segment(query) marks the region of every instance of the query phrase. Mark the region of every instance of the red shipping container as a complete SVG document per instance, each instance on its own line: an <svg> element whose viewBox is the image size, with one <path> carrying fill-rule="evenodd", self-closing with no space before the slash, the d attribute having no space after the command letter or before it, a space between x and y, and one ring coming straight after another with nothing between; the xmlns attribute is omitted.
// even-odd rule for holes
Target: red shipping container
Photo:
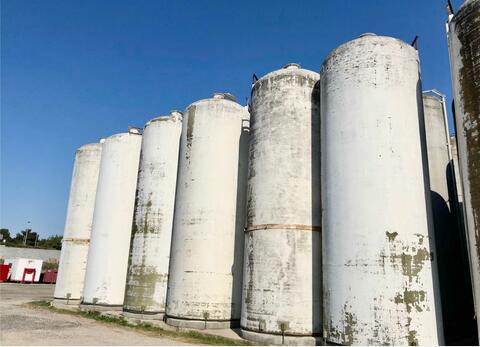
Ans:
<svg viewBox="0 0 480 347"><path fill-rule="evenodd" d="M57 274L57 270L46 270L43 275L43 283L56 283Z"/></svg>
<svg viewBox="0 0 480 347"><path fill-rule="evenodd" d="M2 282L7 281L8 277L9 269L9 265L7 264L3 264L1 265L0 266L0 282Z"/></svg>

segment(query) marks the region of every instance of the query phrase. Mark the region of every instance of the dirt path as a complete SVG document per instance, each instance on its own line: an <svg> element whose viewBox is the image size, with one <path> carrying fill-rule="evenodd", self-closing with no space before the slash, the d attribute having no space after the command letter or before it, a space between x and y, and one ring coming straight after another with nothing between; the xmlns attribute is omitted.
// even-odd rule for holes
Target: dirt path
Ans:
<svg viewBox="0 0 480 347"><path fill-rule="evenodd" d="M169 339L162 337L152 336L127 327L114 326L78 316L61 314L27 307L21 305L31 301L52 299L54 285L40 285L5 283L0 283L0 345L7 345L166 345L189 345L176 339Z"/></svg>

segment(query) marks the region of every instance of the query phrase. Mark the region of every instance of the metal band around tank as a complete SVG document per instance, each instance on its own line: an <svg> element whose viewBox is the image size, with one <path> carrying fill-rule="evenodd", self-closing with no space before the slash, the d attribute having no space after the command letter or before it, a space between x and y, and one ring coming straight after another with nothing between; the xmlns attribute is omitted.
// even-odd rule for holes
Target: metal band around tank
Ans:
<svg viewBox="0 0 480 347"><path fill-rule="evenodd" d="M301 224L261 224L257 225L254 225L246 228L244 232L248 232L258 230L284 229L298 230L309 231L314 231L321 232L321 226L299 225Z"/></svg>
<svg viewBox="0 0 480 347"><path fill-rule="evenodd" d="M91 239L74 238L64 238L63 237L62 242L71 242L79 244L89 244L90 240Z"/></svg>

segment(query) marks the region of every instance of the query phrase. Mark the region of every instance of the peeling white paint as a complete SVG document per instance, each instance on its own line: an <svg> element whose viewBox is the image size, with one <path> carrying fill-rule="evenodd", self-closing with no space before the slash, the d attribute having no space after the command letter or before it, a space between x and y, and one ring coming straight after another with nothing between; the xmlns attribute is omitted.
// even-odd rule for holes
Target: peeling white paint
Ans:
<svg viewBox="0 0 480 347"><path fill-rule="evenodd" d="M428 95L424 94L423 98L425 127L427 147L429 172L430 190L440 195L449 208L450 206L447 178L447 173L452 169L448 166L450 162L450 157L448 149L449 143L448 126L445 122L445 118L443 110L443 104L441 99L433 95Z"/></svg>

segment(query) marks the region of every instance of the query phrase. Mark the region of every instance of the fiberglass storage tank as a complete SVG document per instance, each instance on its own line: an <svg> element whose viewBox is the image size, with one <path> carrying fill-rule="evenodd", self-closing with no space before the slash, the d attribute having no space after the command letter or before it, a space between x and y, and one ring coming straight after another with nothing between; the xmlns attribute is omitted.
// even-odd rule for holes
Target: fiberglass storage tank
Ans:
<svg viewBox="0 0 480 347"><path fill-rule="evenodd" d="M254 85L252 91L251 141L249 156L247 223L245 242L244 272L241 327L245 338L265 344L315 344L321 336L322 328L321 311L321 244L320 167L320 129L318 73L303 69L298 64L288 64L282 69L270 73L259 79Z"/></svg>
<svg viewBox="0 0 480 347"><path fill-rule="evenodd" d="M106 138L103 146L93 222L84 288L82 307L86 309L121 309L123 304L129 252L130 239L134 209L135 195L142 137L137 129L130 129L128 133L120 133Z"/></svg>
<svg viewBox="0 0 480 347"><path fill-rule="evenodd" d="M365 34L336 48L323 63L320 74L321 136L321 163L324 302L324 335L327 343L351 345L435 345L443 343L442 319L438 296L437 272L430 201L418 52L413 47L394 38Z"/></svg>
<svg viewBox="0 0 480 347"><path fill-rule="evenodd" d="M444 112L444 105L443 101L440 97L423 92L424 117L429 169L430 186L430 190L436 192L441 198L450 209L449 184L448 179L453 179L453 175L446 176L454 168L449 166L450 162L448 124L446 124L446 116ZM436 206L432 206L434 210Z"/></svg>
<svg viewBox="0 0 480 347"><path fill-rule="evenodd" d="M449 48L453 90L455 105L455 116L459 163L463 189L463 197L464 215L469 243L469 248L477 321L477 327L480 335L480 187L480 0L467 0L459 9L456 14L449 18L448 28Z"/></svg>
<svg viewBox="0 0 480 347"><path fill-rule="evenodd" d="M240 317L245 205L247 160L249 137L249 115L247 110L236 102L230 94L217 93L211 98L198 101L189 106L184 116L183 129L181 139L174 221L166 309L167 323L175 326L204 328L222 328L237 324Z"/></svg>
<svg viewBox="0 0 480 347"><path fill-rule="evenodd" d="M54 304L79 304L82 296L88 252L93 216L102 149L102 143L94 143L81 146L75 153L75 159L71 183L65 227L62 243L62 247L54 295Z"/></svg>
<svg viewBox="0 0 480 347"><path fill-rule="evenodd" d="M142 142L135 211L132 229L132 237L123 311L141 315L146 318L161 318L165 311L165 307L174 209L180 135L182 130L182 112L172 111L169 116L163 116L152 119L144 127Z"/></svg>
<svg viewBox="0 0 480 347"><path fill-rule="evenodd" d="M455 174L451 157L449 132L445 101L445 96L435 90L423 92L424 117L428 159L430 189L436 245L436 255L439 271L439 280L442 308L443 323L446 345L452 345L457 344L459 340L464 341L476 333L471 320L474 315L470 276L468 266L467 248L457 214L458 210L458 201L456 191Z"/></svg>

